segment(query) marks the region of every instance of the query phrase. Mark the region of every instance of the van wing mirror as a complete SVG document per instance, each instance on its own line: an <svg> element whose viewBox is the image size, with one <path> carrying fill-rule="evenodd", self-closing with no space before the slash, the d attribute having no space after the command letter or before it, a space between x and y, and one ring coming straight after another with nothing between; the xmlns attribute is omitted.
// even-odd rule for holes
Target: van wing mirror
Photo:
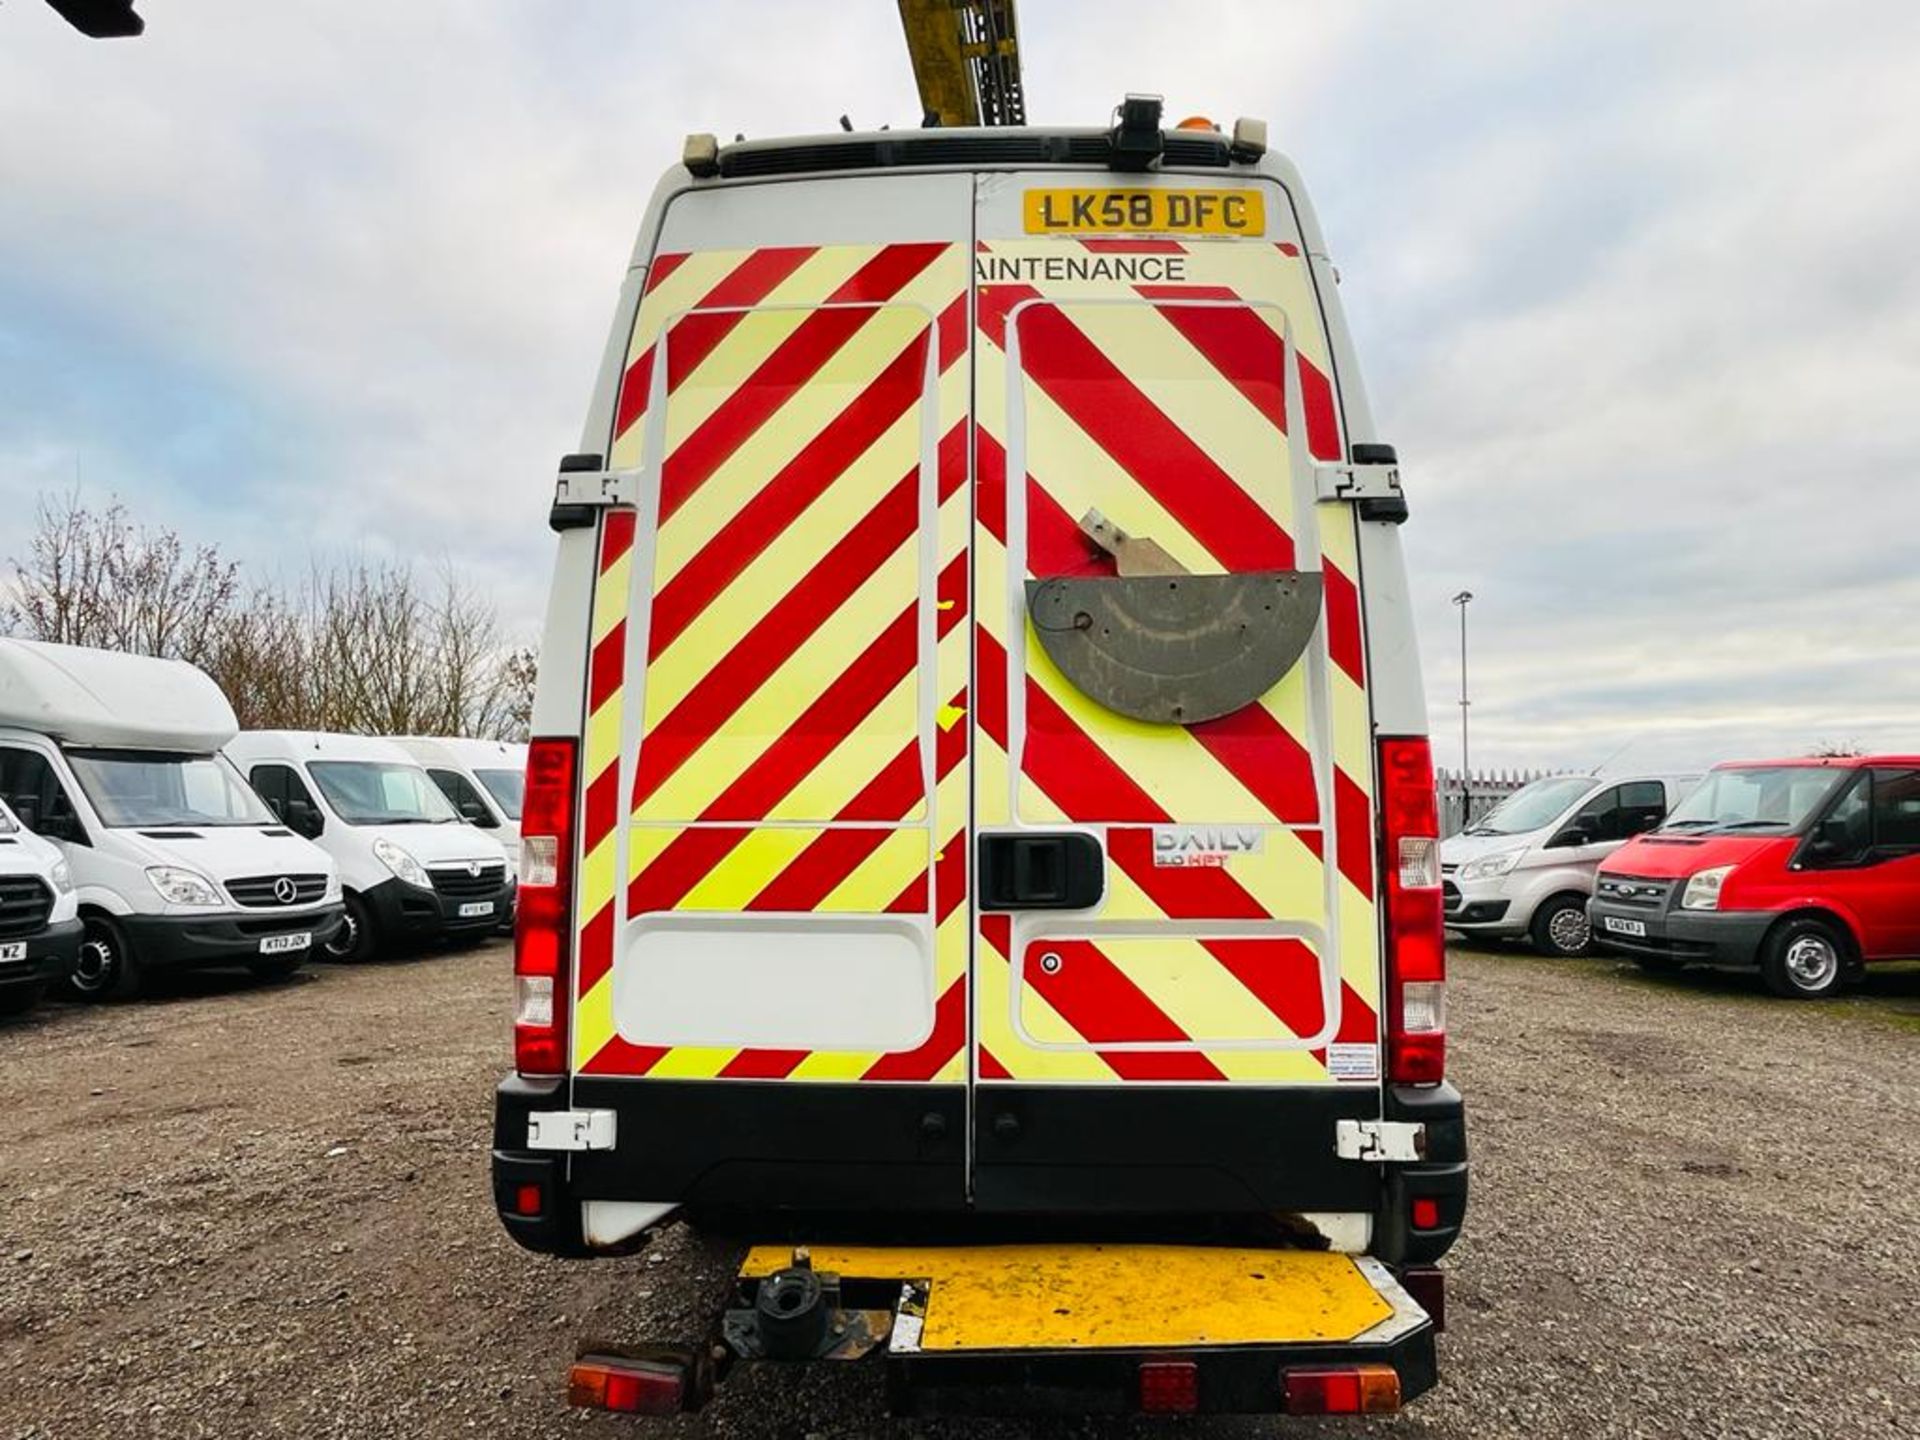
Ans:
<svg viewBox="0 0 1920 1440"><path fill-rule="evenodd" d="M285 804L284 823L298 834L309 839L317 838L323 831L324 822L317 808L308 800L290 797Z"/></svg>
<svg viewBox="0 0 1920 1440"><path fill-rule="evenodd" d="M1592 843L1593 837L1587 829L1577 825L1571 825L1558 832L1548 843L1547 848L1577 848Z"/></svg>
<svg viewBox="0 0 1920 1440"><path fill-rule="evenodd" d="M462 802L458 808L464 820L473 825L484 828L497 828L497 823L480 802L471 798Z"/></svg>

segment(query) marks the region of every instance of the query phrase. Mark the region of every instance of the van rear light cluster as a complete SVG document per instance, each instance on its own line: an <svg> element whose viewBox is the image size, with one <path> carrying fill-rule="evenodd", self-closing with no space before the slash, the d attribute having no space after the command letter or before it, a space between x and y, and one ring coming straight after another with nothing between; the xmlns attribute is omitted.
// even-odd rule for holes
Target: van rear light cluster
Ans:
<svg viewBox="0 0 1920 1440"><path fill-rule="evenodd" d="M585 1356L571 1367L569 1378L569 1404L576 1407L640 1415L675 1415L686 1409L687 1387L685 1369L676 1364L605 1356Z"/></svg>
<svg viewBox="0 0 1920 1440"><path fill-rule="evenodd" d="M1339 1414L1384 1413L1398 1410L1402 1401L1399 1374L1389 1365L1359 1365L1343 1367L1292 1368L1283 1372L1283 1386L1288 1414Z"/></svg>
<svg viewBox="0 0 1920 1440"><path fill-rule="evenodd" d="M1439 870L1438 812L1430 745L1426 737L1401 737L1380 741L1381 807L1385 880L1388 1080L1402 1084L1436 1084L1445 1077L1445 969L1443 903Z"/></svg>
<svg viewBox="0 0 1920 1440"><path fill-rule="evenodd" d="M577 742L570 738L535 738L530 744L523 810L515 952L515 1069L525 1077L556 1077L566 1074L567 1001L571 942L571 859L574 837Z"/></svg>

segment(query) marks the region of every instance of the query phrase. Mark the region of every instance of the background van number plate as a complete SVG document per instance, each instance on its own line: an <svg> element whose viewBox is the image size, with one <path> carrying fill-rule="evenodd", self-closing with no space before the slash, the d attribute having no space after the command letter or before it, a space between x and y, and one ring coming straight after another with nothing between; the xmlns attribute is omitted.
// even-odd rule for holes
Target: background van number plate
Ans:
<svg viewBox="0 0 1920 1440"><path fill-rule="evenodd" d="M1257 189L1181 189L1056 188L1027 190L1024 195L1024 228L1028 234L1117 232L1259 236L1265 233L1264 196Z"/></svg>
<svg viewBox="0 0 1920 1440"><path fill-rule="evenodd" d="M26 945L24 941L5 944L0 944L0 963L12 963L26 960Z"/></svg>
<svg viewBox="0 0 1920 1440"><path fill-rule="evenodd" d="M494 904L490 901L462 903L458 909L459 918L469 918L490 915L494 912Z"/></svg>
<svg viewBox="0 0 1920 1440"><path fill-rule="evenodd" d="M1644 937L1647 933L1644 921L1626 919L1610 916L1603 916L1603 928L1609 932L1634 937Z"/></svg>
<svg viewBox="0 0 1920 1440"><path fill-rule="evenodd" d="M267 936L260 939L259 950L261 954L278 954L305 950L310 947L312 938L311 932Z"/></svg>

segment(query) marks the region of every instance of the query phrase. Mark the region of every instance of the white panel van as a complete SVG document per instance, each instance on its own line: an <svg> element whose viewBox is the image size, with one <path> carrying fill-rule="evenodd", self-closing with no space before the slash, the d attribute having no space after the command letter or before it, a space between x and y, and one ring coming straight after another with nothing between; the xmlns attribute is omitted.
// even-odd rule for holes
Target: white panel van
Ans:
<svg viewBox="0 0 1920 1440"><path fill-rule="evenodd" d="M70 869L57 848L24 828L4 803L0 801L0 1016L29 1010L53 984L67 980L77 958L82 931Z"/></svg>
<svg viewBox="0 0 1920 1440"><path fill-rule="evenodd" d="M463 820L422 768L397 744L384 738L319 732L250 731L233 738L226 752L270 808L290 827L328 851L340 868L345 894L345 927L325 951L332 959L361 960L402 943L484 939L512 908L513 880L503 848L494 840Z"/></svg>
<svg viewBox="0 0 1920 1440"><path fill-rule="evenodd" d="M325 854L276 821L219 751L238 729L232 709L212 678L186 662L13 639L0 639L0 795L26 827L55 844L70 868L85 936L70 985L84 999L137 995L148 975L161 970L243 964L264 977L292 974L315 946L329 943L342 922L338 872Z"/></svg>

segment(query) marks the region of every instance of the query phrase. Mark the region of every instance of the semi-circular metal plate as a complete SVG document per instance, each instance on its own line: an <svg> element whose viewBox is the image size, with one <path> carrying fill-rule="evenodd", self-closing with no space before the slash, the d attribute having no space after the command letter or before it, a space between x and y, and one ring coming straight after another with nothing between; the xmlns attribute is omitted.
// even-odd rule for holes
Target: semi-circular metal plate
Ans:
<svg viewBox="0 0 1920 1440"><path fill-rule="evenodd" d="M1115 712L1151 723L1192 724L1236 712L1270 690L1295 665L1312 635L1323 603L1323 577L1315 572L1263 571L1213 575L1057 578L1026 582L1028 609L1041 646L1066 677L1087 696Z"/></svg>

